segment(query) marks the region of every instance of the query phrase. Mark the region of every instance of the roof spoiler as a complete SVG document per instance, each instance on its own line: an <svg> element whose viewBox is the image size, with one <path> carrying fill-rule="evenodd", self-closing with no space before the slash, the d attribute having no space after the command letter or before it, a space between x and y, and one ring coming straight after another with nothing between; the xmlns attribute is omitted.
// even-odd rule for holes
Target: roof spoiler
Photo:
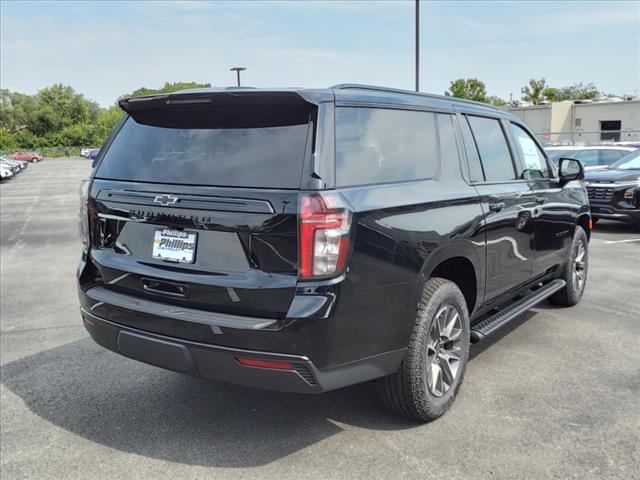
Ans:
<svg viewBox="0 0 640 480"><path fill-rule="evenodd" d="M194 91L126 98L119 100L119 106L138 123L151 126L170 128L200 129L217 128L254 128L305 124L309 122L311 113L318 108L316 104L308 102L297 92L233 91Z"/></svg>
<svg viewBox="0 0 640 480"><path fill-rule="evenodd" d="M174 107L194 107L198 106L225 107L240 107L244 106L259 107L300 107L312 105L316 105L322 101L332 100L332 97L328 98L326 92L310 90L272 90L250 89L193 89L165 94L156 94L120 99L118 103L121 109L132 115L142 110L159 109L166 109Z"/></svg>

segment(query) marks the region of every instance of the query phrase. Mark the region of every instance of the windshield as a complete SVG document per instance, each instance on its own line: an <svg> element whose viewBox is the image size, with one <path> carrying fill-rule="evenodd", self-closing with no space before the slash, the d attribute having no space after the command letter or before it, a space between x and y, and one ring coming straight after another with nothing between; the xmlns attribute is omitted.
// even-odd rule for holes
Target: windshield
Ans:
<svg viewBox="0 0 640 480"><path fill-rule="evenodd" d="M96 178L191 185L286 188L299 188L309 124L307 116L302 124L298 115L293 123L291 115L271 111L262 113L260 127L249 125L245 128L236 121L232 128L224 128L224 118L217 117L215 128L206 128L210 123L206 119L187 125L182 119L170 126L161 126L138 123L132 116L128 118L109 147L96 172ZM265 115L271 115L274 121L264 122ZM247 117L255 118L254 112L247 112Z"/></svg>
<svg viewBox="0 0 640 480"><path fill-rule="evenodd" d="M630 170L640 170L640 150L637 150L625 156L616 162L612 164L609 168L613 169Z"/></svg>

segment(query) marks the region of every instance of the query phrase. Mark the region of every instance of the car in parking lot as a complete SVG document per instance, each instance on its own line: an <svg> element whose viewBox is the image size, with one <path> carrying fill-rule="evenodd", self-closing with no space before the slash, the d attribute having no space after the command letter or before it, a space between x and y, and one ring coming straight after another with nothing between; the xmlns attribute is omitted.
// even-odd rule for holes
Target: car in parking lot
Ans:
<svg viewBox="0 0 640 480"><path fill-rule="evenodd" d="M464 376L471 342L479 342L544 299L565 307L578 303L586 286L591 218L580 161L562 158L557 171L522 121L492 106L446 97L362 85L342 85L324 89L206 89L122 99L119 106L127 113L99 154L91 177L81 185L80 229L83 246L77 277L83 323L96 343L120 354L177 372L254 387L301 393L319 393L375 379L382 401L397 413L426 422L441 416L451 406Z"/></svg>
<svg viewBox="0 0 640 480"><path fill-rule="evenodd" d="M23 160L15 160L2 156L0 156L0 162L9 166L13 168L14 167L19 171L23 170L27 168L28 162Z"/></svg>
<svg viewBox="0 0 640 480"><path fill-rule="evenodd" d="M21 166L15 162L11 162L6 160L0 159L0 164L1 164L5 167L10 170L12 174L17 174L20 170L21 172Z"/></svg>
<svg viewBox="0 0 640 480"><path fill-rule="evenodd" d="M582 162L586 171L603 169L617 161L626 155L636 150L636 148L631 146L558 146L546 147L545 150L551 160L556 164L560 158L565 157L574 158Z"/></svg>
<svg viewBox="0 0 640 480"><path fill-rule="evenodd" d="M3 181L4 180L11 178L14 174L13 170L9 166L2 163L0 163L0 177Z"/></svg>
<svg viewBox="0 0 640 480"><path fill-rule="evenodd" d="M87 155L87 158L93 161L97 158L100 152L100 149L93 149L89 151Z"/></svg>
<svg viewBox="0 0 640 480"><path fill-rule="evenodd" d="M16 160L25 160L34 163L43 159L42 155L37 152L18 151L10 155L9 154L9 158Z"/></svg>
<svg viewBox="0 0 640 480"><path fill-rule="evenodd" d="M586 173L585 180L591 206L593 220L605 219L622 221L635 224L640 231L640 150L636 150L616 162L606 169Z"/></svg>

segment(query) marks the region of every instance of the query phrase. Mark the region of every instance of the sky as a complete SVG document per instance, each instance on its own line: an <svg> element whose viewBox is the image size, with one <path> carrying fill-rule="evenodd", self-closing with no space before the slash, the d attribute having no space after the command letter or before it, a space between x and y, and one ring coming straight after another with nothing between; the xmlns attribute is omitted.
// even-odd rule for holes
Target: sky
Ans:
<svg viewBox="0 0 640 480"><path fill-rule="evenodd" d="M359 83L414 89L414 0L376 1L228 1L133 2L117 1L37 2L0 0L0 86L11 90L30 94L55 83L65 83L106 108L122 95L141 87L158 87L166 82L183 81L209 82L218 87L235 85L235 74L228 69L237 65L248 68L242 75L243 85L262 87L325 87L340 83ZM562 87L578 82L593 82L601 92L619 94L640 94L640 1L434 2L421 0L420 90L442 95L452 80L462 77L475 77L485 82L489 95L520 98L520 89L531 78L544 77L551 86Z"/></svg>

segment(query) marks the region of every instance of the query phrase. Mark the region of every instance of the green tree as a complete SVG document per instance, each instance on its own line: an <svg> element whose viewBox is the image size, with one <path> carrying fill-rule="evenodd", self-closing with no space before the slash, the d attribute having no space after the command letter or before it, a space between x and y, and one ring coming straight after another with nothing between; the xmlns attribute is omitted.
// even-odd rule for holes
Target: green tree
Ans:
<svg viewBox="0 0 640 480"><path fill-rule="evenodd" d="M95 124L94 132L95 144L96 145L102 144L106 139L109 134L117 124L123 116L123 112L118 106L114 105L108 109L101 111Z"/></svg>
<svg viewBox="0 0 640 480"><path fill-rule="evenodd" d="M501 107L507 104L507 101L497 96L493 95L489 97L488 102L498 107Z"/></svg>
<svg viewBox="0 0 640 480"><path fill-rule="evenodd" d="M52 142L57 146L81 146L92 145L96 143L94 128L88 124L78 123L66 127L52 136Z"/></svg>
<svg viewBox="0 0 640 480"><path fill-rule="evenodd" d="M524 86L521 90L523 100L527 101L536 105L540 104L543 100L543 96L542 94L546 87L546 82L544 78L538 80L530 79L528 85Z"/></svg>
<svg viewBox="0 0 640 480"><path fill-rule="evenodd" d="M487 95L485 83L475 78L469 78L465 79L461 78L451 82L450 85L449 90L445 92L445 95L471 100L483 102L488 102L489 100Z"/></svg>
<svg viewBox="0 0 640 480"><path fill-rule="evenodd" d="M89 100L69 86L57 84L42 89L35 95L26 95L0 88L0 148L6 149L19 148L38 148L48 146L85 146L102 144L124 114L116 104L103 110L96 102ZM206 88L212 85L193 82L175 82L165 84L159 89L140 88L129 95L137 95L157 93L168 93L190 88Z"/></svg>
<svg viewBox="0 0 640 480"><path fill-rule="evenodd" d="M592 83L584 84L581 82L574 84L570 86L559 89L558 96L558 101L567 100L590 99L594 98L598 95L599 91Z"/></svg>
<svg viewBox="0 0 640 480"><path fill-rule="evenodd" d="M63 126L61 118L55 110L49 105L45 104L41 104L30 116L27 124L28 130L38 136L43 136L51 132L55 132L61 129Z"/></svg>
<svg viewBox="0 0 640 480"><path fill-rule="evenodd" d="M557 102L559 97L559 89L554 87L546 87L542 92L542 97L543 95L544 99L550 102Z"/></svg>
<svg viewBox="0 0 640 480"><path fill-rule="evenodd" d="M152 88L142 87L128 94L122 96L121 98L125 98L129 97L165 93L172 93L181 90L193 88L211 88L211 83L183 82L176 82L172 83L166 82L163 87L155 89Z"/></svg>

